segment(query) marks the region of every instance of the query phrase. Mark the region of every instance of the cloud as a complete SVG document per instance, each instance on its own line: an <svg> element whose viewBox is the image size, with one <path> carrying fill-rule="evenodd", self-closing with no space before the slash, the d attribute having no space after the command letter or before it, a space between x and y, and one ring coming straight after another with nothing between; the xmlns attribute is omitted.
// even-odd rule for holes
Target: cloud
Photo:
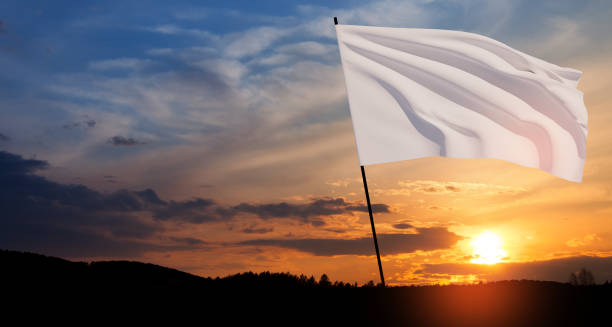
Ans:
<svg viewBox="0 0 612 327"><path fill-rule="evenodd" d="M393 224L392 226L397 229L407 229L414 228L414 226L408 223L396 223L398 224Z"/></svg>
<svg viewBox="0 0 612 327"><path fill-rule="evenodd" d="M98 71L115 70L131 70L142 69L152 64L154 62L148 59L128 58L118 58L116 59L112 59L96 61L89 63L89 69Z"/></svg>
<svg viewBox="0 0 612 327"><path fill-rule="evenodd" d="M93 119L85 119L87 120L80 121L76 121L67 123L62 126L65 129L71 129L78 128L82 126L88 128L92 128L96 126L97 122Z"/></svg>
<svg viewBox="0 0 612 327"><path fill-rule="evenodd" d="M285 65L292 62L308 61L309 60L334 64L337 59L337 49L336 45L312 41L306 41L302 42L294 43L284 45L271 49L272 54L265 56L259 56L253 59L248 62L249 65L278 66Z"/></svg>
<svg viewBox="0 0 612 327"><path fill-rule="evenodd" d="M39 170L45 169L49 167L48 163L44 161L33 159L24 159L20 156L11 154L4 151L0 151L0 172L1 176L17 176L29 174Z"/></svg>
<svg viewBox="0 0 612 327"><path fill-rule="evenodd" d="M262 51L281 38L290 34L292 29L284 28L279 28L267 26L257 27L240 33L225 47L224 52L227 56L234 58L238 58L256 54Z"/></svg>
<svg viewBox="0 0 612 327"><path fill-rule="evenodd" d="M179 220L197 224L229 220L246 213L254 215L262 220L275 219L289 219L311 224L315 226L322 226L326 224L321 217L341 214L354 214L354 212L367 212L367 207L359 202L348 202L341 198L323 198L313 199L307 203L272 202L268 203L253 203L243 202L235 206L218 204L212 199L195 198L187 201L171 201L153 210L153 218L160 220ZM390 212L388 204L373 204L373 211L379 213L386 213Z"/></svg>
<svg viewBox="0 0 612 327"><path fill-rule="evenodd" d="M237 85L241 80L248 72L247 68L240 62L235 60L217 59L207 59L194 63L194 65L215 74L219 77L225 82L230 85Z"/></svg>
<svg viewBox="0 0 612 327"><path fill-rule="evenodd" d="M349 184L358 182L361 183L362 181L361 179L355 178L344 178L346 179L334 180L330 181L326 181L325 184L330 185L336 187L345 187L349 186Z"/></svg>
<svg viewBox="0 0 612 327"><path fill-rule="evenodd" d="M326 224L321 217L342 214L352 215L356 212L367 212L367 207L359 202L348 202L342 198L316 198L307 203L272 202L268 203L253 203L243 202L237 205L224 205L216 203L213 199L195 198L190 200L180 201L170 201L152 209L153 217L158 220L165 220L182 221L197 224L225 221L241 217L245 214L251 214L263 220L276 219L284 219L295 220L315 226L322 226ZM386 213L390 212L388 204L373 204L373 211L379 213ZM242 230L246 233L257 232L252 228L248 231Z"/></svg>
<svg viewBox="0 0 612 327"><path fill-rule="evenodd" d="M192 29L184 28L171 24L164 25L160 25L152 28L146 28L150 31L168 35L183 35L200 38L208 40L218 40L218 36L210 32L198 29Z"/></svg>
<svg viewBox="0 0 612 327"><path fill-rule="evenodd" d="M568 240L565 244L569 247L580 247L585 246L597 241L601 241L603 239L594 233L591 234L585 235L584 237L580 238L576 238Z"/></svg>
<svg viewBox="0 0 612 327"><path fill-rule="evenodd" d="M123 189L108 193L102 193L83 185L63 184L50 181L34 173L50 167L46 161L22 158L22 156L0 151L0 206L2 213L0 224L0 247L32 251L61 256L117 256L140 255L147 251L169 251L175 249L188 249L208 244L203 241L167 238L170 244L160 243L159 239L168 231L162 222L184 222L196 224L227 221L238 218L242 213L253 214L261 219L283 218L296 220L317 226L324 225L320 217L338 214L351 214L368 210L363 204L339 198L318 198L306 203L290 203L286 202L255 204L245 202L234 206L220 204L213 200L198 197L182 201L166 201L160 198L154 190L131 191ZM418 234L382 234L383 250L392 253L409 249L427 249L445 244L459 237L445 230L431 229L417 229ZM250 226L240 231L249 234L263 234L272 232L273 228ZM328 251L345 253L343 241L323 240L324 244L335 245ZM306 248L311 247L312 252L323 255L326 250L316 248L316 241L300 240ZM359 248L356 253L365 253L366 244L371 244L364 239L348 240ZM377 212L389 212L389 206L377 203L374 207ZM115 180L113 175L104 175L104 180Z"/></svg>
<svg viewBox="0 0 612 327"><path fill-rule="evenodd" d="M262 234L269 233L274 231L274 228L264 228L266 227L259 228L249 227L242 230L243 233L252 234Z"/></svg>
<svg viewBox="0 0 612 327"><path fill-rule="evenodd" d="M9 141L11 140L10 137L7 136L1 133L0 134L0 141Z"/></svg>
<svg viewBox="0 0 612 327"><path fill-rule="evenodd" d="M596 279L600 283L606 280L612 280L612 257L581 256L563 258L548 260L525 262L507 263L500 263L493 265L465 264L459 263L426 264L414 272L415 275L425 275L429 274L448 275L476 275L479 279L483 279L489 281L519 279L544 280L563 282L567 282L570 274L578 271L583 267L593 272Z"/></svg>
<svg viewBox="0 0 612 327"><path fill-rule="evenodd" d="M55 183L33 173L50 166L47 162L34 159L25 159L20 156L0 151L0 175L3 181L1 190L4 213L8 219L4 221L11 224L32 223L52 226L58 229L58 224L70 229L95 230L105 235L118 236L147 237L164 230L157 222L166 221L199 224L228 221L245 214L251 214L263 220L275 218L296 220L316 226L325 225L321 217L338 214L352 214L356 212L366 212L367 208L359 202L346 201L342 198L324 198L314 199L307 203L274 202L259 204L244 202L237 205L222 205L211 199L197 197L181 201L166 201L160 198L154 190L131 191L123 189L108 193L101 193L82 185L71 185ZM374 211L382 213L389 212L389 207L384 204L374 204ZM103 175L105 181L117 181L113 175ZM243 232L263 232L263 229L251 228Z"/></svg>
<svg viewBox="0 0 612 327"><path fill-rule="evenodd" d="M348 202L342 198L321 198L312 200L308 203L290 203L286 202L258 204L242 203L232 208L237 211L242 212L251 213L263 219L278 218L291 218L300 220L318 226L325 225L319 217L342 214L352 214L355 212L368 212L367 207L359 202ZM386 213L390 212L388 204L373 204L372 207L373 212L382 213Z"/></svg>
<svg viewBox="0 0 612 327"><path fill-rule="evenodd" d="M103 194L82 185L69 185L52 182L40 176L34 175L35 172L50 167L47 162L34 159L25 159L20 156L0 151L0 207L2 211L0 222L0 247L32 251L63 256L85 255L89 256L104 255L128 255L154 249L162 249L162 245L149 243L146 239L162 230L160 226L141 219L133 213L152 205L149 191L133 192L123 190L108 194Z"/></svg>
<svg viewBox="0 0 612 327"><path fill-rule="evenodd" d="M194 198L194 199L183 201L171 201L164 205L158 208L153 210L153 217L158 220L168 220L181 221L198 224L221 221L232 219L235 214L232 210L216 204L215 200L200 198Z"/></svg>
<svg viewBox="0 0 612 327"><path fill-rule="evenodd" d="M174 220L200 223L209 221L202 217L202 212L216 206L217 221L224 216L224 207L218 206L211 200L198 198L184 201L163 201L152 188L140 191L120 190L109 193L102 193L82 185L56 183L34 173L50 167L46 161L26 158L0 150L0 248L24 250L66 257L124 256L138 256L148 251L167 251L200 248L208 243L201 240L172 237L160 239L167 231L159 220ZM113 175L104 175L105 179L114 179Z"/></svg>
<svg viewBox="0 0 612 327"><path fill-rule="evenodd" d="M509 186L482 183L460 182L449 182L426 180L419 180L411 181L410 180L397 182L403 189L382 189L377 192L381 193L394 195L397 194L409 194L410 192L414 192L426 194L439 194L444 195L460 193L476 193L480 196L485 195L514 194L522 193L528 191L525 188Z"/></svg>
<svg viewBox="0 0 612 327"><path fill-rule="evenodd" d="M238 243L238 245L261 246L271 246L294 249L312 254L318 256L351 255L374 255L375 253L371 236L354 239L330 239L318 238L296 239L262 239L246 241ZM427 251L450 248L463 237L449 231L445 228L435 227L430 228L417 228L415 234L377 234L381 255L388 255L404 253L410 253L418 250Z"/></svg>
<svg viewBox="0 0 612 327"><path fill-rule="evenodd" d="M210 244L210 243L197 238L187 237L170 237L169 239L175 242L180 243L181 243L193 246L204 245Z"/></svg>
<svg viewBox="0 0 612 327"><path fill-rule="evenodd" d="M119 135L111 137L107 142L115 146L130 146L143 145L148 143L136 140L130 137L124 137Z"/></svg>
<svg viewBox="0 0 612 327"><path fill-rule="evenodd" d="M117 183L116 176L110 175L105 175L104 177L103 175L103 179L108 183L112 183L111 184Z"/></svg>

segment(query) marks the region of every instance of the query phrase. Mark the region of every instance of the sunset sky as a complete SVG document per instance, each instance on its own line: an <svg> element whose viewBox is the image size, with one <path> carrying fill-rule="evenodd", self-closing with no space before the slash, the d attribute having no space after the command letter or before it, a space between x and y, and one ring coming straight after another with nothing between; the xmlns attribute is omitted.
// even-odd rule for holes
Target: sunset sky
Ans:
<svg viewBox="0 0 612 327"><path fill-rule="evenodd" d="M332 17L336 15L342 24L449 29L479 33L552 63L583 71L579 85L589 114L586 161L582 183L569 182L536 169L492 159L453 159L436 157L366 166L386 281L389 285L469 282L513 279L568 280L569 274L585 266L594 273L597 283L612 279L612 115L612 2L605 0L490 1L486 0L326 1L0 1L0 248L35 252L75 260L135 260L167 266L203 276L220 276L247 271L278 271L319 276L324 272L333 280L362 283L379 277ZM490 265L474 263L474 240L486 231L502 240L499 249L506 252L500 263Z"/></svg>

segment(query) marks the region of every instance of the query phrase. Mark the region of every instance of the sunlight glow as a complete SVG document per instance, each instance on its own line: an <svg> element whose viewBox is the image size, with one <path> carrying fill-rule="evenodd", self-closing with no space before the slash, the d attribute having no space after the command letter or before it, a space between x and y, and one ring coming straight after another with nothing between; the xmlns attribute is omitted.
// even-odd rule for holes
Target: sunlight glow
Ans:
<svg viewBox="0 0 612 327"><path fill-rule="evenodd" d="M470 244L473 249L472 259L470 261L471 263L480 264L487 264L492 265L501 262L506 257L507 253L506 251L502 249L503 241L499 235L493 232L486 231L474 238Z"/></svg>

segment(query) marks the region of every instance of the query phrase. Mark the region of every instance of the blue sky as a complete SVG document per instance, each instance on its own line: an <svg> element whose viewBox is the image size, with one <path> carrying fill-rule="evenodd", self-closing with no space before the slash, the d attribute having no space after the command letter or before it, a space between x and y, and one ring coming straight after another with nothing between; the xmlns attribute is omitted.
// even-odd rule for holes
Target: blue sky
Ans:
<svg viewBox="0 0 612 327"><path fill-rule="evenodd" d="M197 199L213 199L223 211L241 203L258 204L298 203L303 206L323 197L362 201L354 144L332 18L338 16L341 24L453 29L485 34L527 53L555 63L587 71L588 100L599 107L607 103L608 79L607 64L611 46L612 3L604 0L576 1L498 1L470 0L353 1L8 1L0 2L0 150L29 159L37 159L48 163L45 169L25 170L59 185L82 185L102 197L121 191L134 192L150 189L181 217L189 205L197 206ZM128 211L152 231L141 239L129 236L129 244L156 244L149 257L118 251L107 257L131 257L166 263L198 273L220 273L254 267L303 269L298 263L280 264L263 250L261 262L250 262L234 251L226 261L207 267L183 258L166 262L163 256L171 250L159 248L159 238L182 237L209 242L253 240L253 233L238 232L259 230L263 236L292 238L340 237L354 239L368 235L367 217L341 208L348 217L325 218L327 229L303 219L269 220L265 216L211 220L205 224L185 225L189 219L161 220L154 217L159 208ZM387 170L373 168L373 187L396 189L395 180L433 180L456 179L467 170L442 168L442 174L432 169L446 166L419 161ZM462 219L436 214L417 219L420 228L440 227L433 222ZM496 165L480 177L469 174L462 182L487 183L500 175ZM415 214L400 210L386 218L389 227ZM72 230L93 229L101 236L107 232L100 217L92 226L75 225ZM362 280L368 279L369 268L352 275L348 267L337 276ZM606 158L605 141L591 143L591 153ZM503 187L543 187L528 178ZM332 265L317 259L315 273ZM595 139L604 140L606 133L594 130ZM362 260L348 257L346 267ZM30 249L44 252L45 247L31 245ZM381 202L405 200L380 197ZM203 215L209 206L200 203ZM66 255L59 250L49 254ZM210 251L197 247L193 251Z"/></svg>
<svg viewBox="0 0 612 327"><path fill-rule="evenodd" d="M187 138L201 132L214 139L227 123L229 111L247 112L265 120L264 114L255 112L279 97L265 93L266 87L275 88L274 83L311 82L310 77L297 74L308 65L321 65L329 71L337 70L339 62L331 20L333 16L339 16L341 23L394 26L457 29L478 32L498 39L525 51L563 64L585 54L581 51L587 43L591 54L608 49L607 35L609 6L603 1L576 2L572 1L446 1L337 1L332 8L324 2L211 2L182 2L178 3L126 1L91 2L57 1L3 2L0 8L3 12L1 72L3 114L14 118L2 120L2 134L11 134L10 150L29 155L61 154L54 147L64 145L75 146L92 137L79 129L57 131L54 127L91 119L96 120L98 130L112 124L105 139L120 134L125 137L141 137L151 148L188 143ZM330 109L311 115L307 113L283 127L311 125L321 121L346 120L346 105L336 102ZM166 90L174 87L181 91L168 92L165 105L174 107L164 114L164 108L134 110L134 106L145 106L161 87ZM100 146L88 145L80 158L115 158L126 154ZM203 104L213 95L221 105ZM222 102L223 95L240 103ZM191 88L193 80L202 83L199 88ZM580 34L580 40L566 43ZM139 149L130 149L130 156Z"/></svg>

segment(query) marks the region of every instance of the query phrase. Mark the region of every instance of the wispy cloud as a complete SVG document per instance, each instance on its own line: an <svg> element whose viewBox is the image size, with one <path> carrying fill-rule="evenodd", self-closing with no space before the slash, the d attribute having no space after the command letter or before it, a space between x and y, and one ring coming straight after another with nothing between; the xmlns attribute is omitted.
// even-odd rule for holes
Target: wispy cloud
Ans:
<svg viewBox="0 0 612 327"><path fill-rule="evenodd" d="M594 233L586 235L584 237L580 238L574 238L569 240L565 243L568 247L572 247L573 248L586 246L598 241L601 241L601 237Z"/></svg>
<svg viewBox="0 0 612 327"><path fill-rule="evenodd" d="M153 63L153 61L148 59L128 58L119 58L115 59L112 59L96 61L89 63L89 69L100 71L113 70L125 69L132 70L141 69Z"/></svg>
<svg viewBox="0 0 612 327"><path fill-rule="evenodd" d="M147 142L140 141L130 137L125 137L119 135L111 137L107 142L115 146L134 146L147 144Z"/></svg>
<svg viewBox="0 0 612 327"><path fill-rule="evenodd" d="M225 46L224 53L230 57L237 58L257 54L264 50L283 37L290 34L290 30L281 28L269 27L258 27L246 31L239 34Z"/></svg>
<svg viewBox="0 0 612 327"><path fill-rule="evenodd" d="M402 188L388 188L390 189L381 188L375 190L376 194L397 195L408 195L413 193L445 195L454 194L478 194L479 196L486 195L518 194L529 191L525 188L521 187L500 185L480 183L462 182L451 182L424 180L416 180L412 181L401 181L397 184Z"/></svg>
<svg viewBox="0 0 612 327"><path fill-rule="evenodd" d="M204 30L196 29L183 28L176 25L170 24L160 25L148 29L150 31L168 35L184 35L211 40L218 40L218 36L210 32Z"/></svg>

